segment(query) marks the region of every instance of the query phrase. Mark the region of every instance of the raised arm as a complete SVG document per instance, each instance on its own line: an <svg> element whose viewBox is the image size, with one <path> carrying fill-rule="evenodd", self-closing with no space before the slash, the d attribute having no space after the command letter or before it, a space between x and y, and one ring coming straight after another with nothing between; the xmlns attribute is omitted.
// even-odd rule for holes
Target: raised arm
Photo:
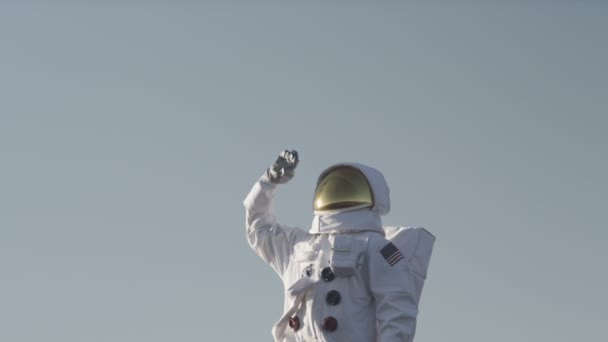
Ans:
<svg viewBox="0 0 608 342"><path fill-rule="evenodd" d="M278 185L289 181L294 175L294 171L298 161L297 151L284 151L279 156L277 160L262 176L254 185L244 201L246 212L246 233L248 241L253 250L281 276L288 264L294 244L300 235L308 234L297 228L288 227L277 223L273 210L274 194Z"/></svg>

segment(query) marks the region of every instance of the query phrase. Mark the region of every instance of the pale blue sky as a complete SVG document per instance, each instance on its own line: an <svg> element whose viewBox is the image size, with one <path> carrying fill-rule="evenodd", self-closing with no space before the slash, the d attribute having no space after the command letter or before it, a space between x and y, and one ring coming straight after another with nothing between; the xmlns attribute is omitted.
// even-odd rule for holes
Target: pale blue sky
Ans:
<svg viewBox="0 0 608 342"><path fill-rule="evenodd" d="M384 224L426 226L438 238L420 308L417 342L601 341L606 335L608 296L607 254L608 94L608 6L595 1L492 5L469 1L460 4L309 2L260 2L256 4L132 3L126 4L72 3L66 1L50 5L0 4L0 342L271 341L270 327L281 315L283 293L279 279L246 245L242 201L252 184L283 148L298 149L302 159L293 182L279 189L277 209L281 222L307 228L312 219L311 200L317 173L336 161L358 161L382 169L392 190L392 210Z"/></svg>

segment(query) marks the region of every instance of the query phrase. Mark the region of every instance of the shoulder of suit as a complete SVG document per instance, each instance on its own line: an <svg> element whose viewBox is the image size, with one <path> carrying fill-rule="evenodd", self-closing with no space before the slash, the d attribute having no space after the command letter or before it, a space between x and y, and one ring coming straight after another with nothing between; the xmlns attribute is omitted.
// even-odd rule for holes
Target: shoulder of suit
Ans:
<svg viewBox="0 0 608 342"><path fill-rule="evenodd" d="M380 234L373 232L368 232L367 235L368 247L368 251L369 253L373 252L377 252L389 243L390 243L390 241Z"/></svg>

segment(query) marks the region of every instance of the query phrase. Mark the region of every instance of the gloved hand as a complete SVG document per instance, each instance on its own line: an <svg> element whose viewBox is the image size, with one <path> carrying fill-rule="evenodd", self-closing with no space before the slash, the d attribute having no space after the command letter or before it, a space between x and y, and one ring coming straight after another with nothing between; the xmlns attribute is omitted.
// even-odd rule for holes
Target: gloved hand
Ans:
<svg viewBox="0 0 608 342"><path fill-rule="evenodd" d="M298 153L294 150L290 151L284 150L279 156L275 162L268 168L266 172L266 176L271 183L281 184L286 183L293 178L295 169L299 161L298 157Z"/></svg>

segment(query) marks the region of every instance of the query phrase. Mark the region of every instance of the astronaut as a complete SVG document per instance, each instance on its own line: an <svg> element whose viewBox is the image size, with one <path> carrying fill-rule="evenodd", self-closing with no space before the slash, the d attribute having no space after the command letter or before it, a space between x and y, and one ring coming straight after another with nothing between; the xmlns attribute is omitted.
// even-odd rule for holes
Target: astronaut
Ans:
<svg viewBox="0 0 608 342"><path fill-rule="evenodd" d="M246 210L246 235L251 248L280 275L285 289L284 314L273 327L272 332L275 342L310 341L341 342L384 342L413 341L420 293L429 259L423 258L422 272L412 271L416 251L407 254L386 238L388 230L383 227L380 217L390 211L389 189L382 174L376 169L356 163L343 163L334 165L323 171L318 180L313 202L314 217L311 229L307 232L298 228L286 226L277 222L272 209L275 190L281 184L286 183L293 177L298 161L298 152L285 150L254 185L244 202ZM428 244L423 256L430 256Z"/></svg>

